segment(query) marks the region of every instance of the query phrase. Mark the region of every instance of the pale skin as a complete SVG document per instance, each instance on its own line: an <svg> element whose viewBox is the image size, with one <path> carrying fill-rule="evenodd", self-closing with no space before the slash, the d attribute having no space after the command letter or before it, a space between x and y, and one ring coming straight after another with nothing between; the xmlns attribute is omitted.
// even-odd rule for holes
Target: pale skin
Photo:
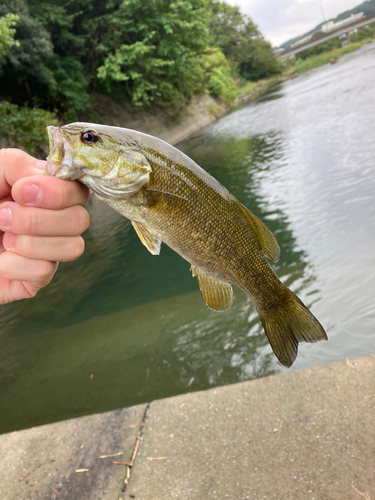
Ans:
<svg viewBox="0 0 375 500"><path fill-rule="evenodd" d="M64 262L71 261L79 257L84 252L84 241L80 235L89 227L89 216L83 206L89 199L89 189L77 181L67 181L43 175L46 162L35 159L19 149L0 149L0 304L4 304L17 300L34 297L39 290L50 282L56 272L59 261Z"/></svg>

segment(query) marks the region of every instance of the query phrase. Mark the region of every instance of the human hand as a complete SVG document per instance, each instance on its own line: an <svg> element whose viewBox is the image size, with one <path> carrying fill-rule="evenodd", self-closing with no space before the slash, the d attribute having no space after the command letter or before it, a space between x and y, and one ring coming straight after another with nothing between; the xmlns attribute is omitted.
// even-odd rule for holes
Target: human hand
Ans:
<svg viewBox="0 0 375 500"><path fill-rule="evenodd" d="M89 215L82 206L89 200L89 189L77 181L67 181L43 175L46 162L37 160L19 149L0 149L0 304L35 296L39 289L47 285L51 280L57 269L58 261L70 261L79 257L84 252L84 241L80 235L89 227Z"/></svg>

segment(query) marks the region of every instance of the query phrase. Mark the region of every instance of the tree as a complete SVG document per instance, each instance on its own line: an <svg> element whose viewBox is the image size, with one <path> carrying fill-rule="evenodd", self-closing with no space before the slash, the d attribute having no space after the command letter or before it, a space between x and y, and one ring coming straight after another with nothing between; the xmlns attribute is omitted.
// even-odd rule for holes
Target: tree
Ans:
<svg viewBox="0 0 375 500"><path fill-rule="evenodd" d="M14 36L16 31L13 27L16 23L18 21L19 17L13 14L8 13L4 16L0 18L0 57L5 55L8 51L10 47L18 45L16 40L14 40Z"/></svg>
<svg viewBox="0 0 375 500"><path fill-rule="evenodd" d="M273 52L271 45L265 41L257 27L249 17L241 13L238 7L234 7L229 5L223 1L218 1L210 0L209 7L211 14L209 26L212 43L221 50L236 69L241 77L250 80L257 80L280 72L280 66L278 61Z"/></svg>
<svg viewBox="0 0 375 500"><path fill-rule="evenodd" d="M56 91L61 89L61 85L54 85L53 80L60 82L56 77L57 65L56 53L60 58L59 63L64 64L64 58L72 58L81 65L81 71L76 65L76 77L69 80L81 81L85 80L91 90L104 91L130 101L135 105L146 105L173 106L189 99L191 95L204 91L208 79L205 67L205 59L209 52L209 48L207 0L123 0L35 0L29 0L30 11L48 30L54 46L55 57L46 64L53 73L50 90L54 103L61 109L68 89L66 80L66 91L64 95L56 96ZM74 69L70 63L70 73ZM77 96L77 89L72 94Z"/></svg>
<svg viewBox="0 0 375 500"><path fill-rule="evenodd" d="M86 25L90 30L95 41L96 49L92 56L91 66L97 69L98 78L110 89L115 82L121 83L134 105L149 104L153 102L160 105L174 105L189 98L193 94L203 90L206 80L203 65L209 43L207 21L206 0L152 0L145 2L138 0L122 0L117 10L94 20L89 21Z"/></svg>
<svg viewBox="0 0 375 500"><path fill-rule="evenodd" d="M341 44L340 39L337 37L310 48L306 49L298 54L298 58L304 60L310 57L318 55L322 53L328 52L336 48L340 48Z"/></svg>
<svg viewBox="0 0 375 500"><path fill-rule="evenodd" d="M48 33L41 23L29 15L28 8L24 0L3 0L0 6L0 15L16 15L18 19L15 34L15 39L16 43L7 52L6 57L2 59L1 66L9 65L17 75L17 81L20 83L26 79L30 75L45 81L47 78L44 66L44 62L52 55L52 44Z"/></svg>

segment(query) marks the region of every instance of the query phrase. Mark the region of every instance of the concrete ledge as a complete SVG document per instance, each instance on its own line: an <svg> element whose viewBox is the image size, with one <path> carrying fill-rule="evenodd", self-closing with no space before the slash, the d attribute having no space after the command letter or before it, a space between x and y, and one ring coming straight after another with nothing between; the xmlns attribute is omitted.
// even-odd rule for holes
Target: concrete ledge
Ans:
<svg viewBox="0 0 375 500"><path fill-rule="evenodd" d="M126 472L123 465L113 464L113 461L130 461L139 429L144 416L146 405L142 405L131 408L79 418L2 435L0 437L0 500L7 500L63 500L92 500L97 499L110 500L119 498L123 489ZM121 455L101 459L100 456L121 453Z"/></svg>
<svg viewBox="0 0 375 500"><path fill-rule="evenodd" d="M60 499L155 500L273 499L282 500L375 500L375 355L357 359L252 381L153 402L144 421L145 405L94 416L82 418L0 436L0 498L6 500ZM140 429L142 436L133 467L112 464L117 458L100 459L99 455L123 452L118 461L130 462ZM130 479L124 494L124 480L129 469ZM86 467L88 472L76 473Z"/></svg>

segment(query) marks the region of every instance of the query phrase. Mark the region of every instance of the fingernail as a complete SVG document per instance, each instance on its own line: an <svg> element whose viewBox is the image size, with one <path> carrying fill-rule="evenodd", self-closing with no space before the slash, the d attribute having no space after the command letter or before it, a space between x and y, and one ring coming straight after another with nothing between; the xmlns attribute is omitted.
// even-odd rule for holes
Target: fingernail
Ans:
<svg viewBox="0 0 375 500"><path fill-rule="evenodd" d="M5 233L3 239L3 241L8 249L12 249L14 245L14 243L16 236L14 233Z"/></svg>
<svg viewBox="0 0 375 500"><path fill-rule="evenodd" d="M46 161L42 160L36 160L34 163L34 167L36 168L44 171L46 166Z"/></svg>
<svg viewBox="0 0 375 500"><path fill-rule="evenodd" d="M11 212L10 208L6 207L1 209L0 210L0 225L4 228L9 227L11 222Z"/></svg>
<svg viewBox="0 0 375 500"><path fill-rule="evenodd" d="M42 194L40 189L37 185L31 184L26 184L21 190L21 195L23 199L24 202L28 204L33 204L37 203L40 199Z"/></svg>

